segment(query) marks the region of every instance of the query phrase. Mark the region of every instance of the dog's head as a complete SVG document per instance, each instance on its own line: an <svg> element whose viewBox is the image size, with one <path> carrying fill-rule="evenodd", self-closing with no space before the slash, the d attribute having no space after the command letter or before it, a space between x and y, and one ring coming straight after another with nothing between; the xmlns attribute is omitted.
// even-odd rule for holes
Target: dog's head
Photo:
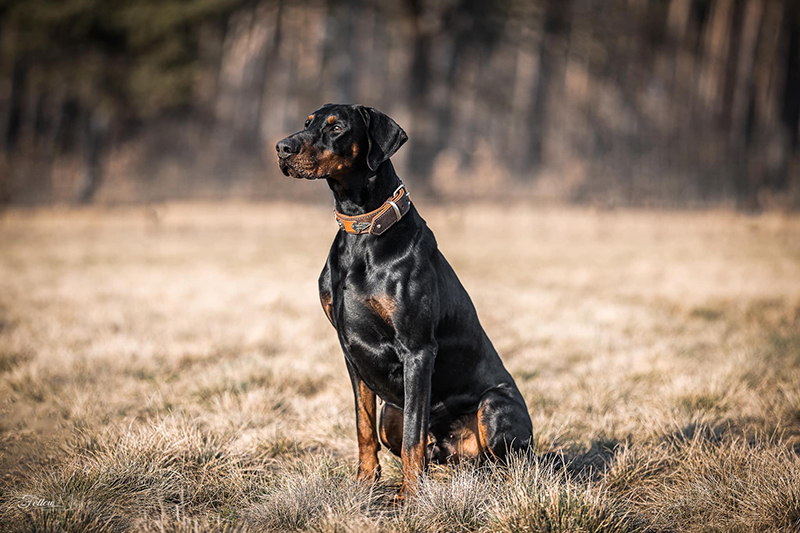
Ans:
<svg viewBox="0 0 800 533"><path fill-rule="evenodd" d="M304 179L342 178L351 173L365 170L374 171L397 151L408 138L402 128L392 119L376 109L359 105L327 104L308 116L303 130L279 141L276 146L279 166L284 175Z"/></svg>

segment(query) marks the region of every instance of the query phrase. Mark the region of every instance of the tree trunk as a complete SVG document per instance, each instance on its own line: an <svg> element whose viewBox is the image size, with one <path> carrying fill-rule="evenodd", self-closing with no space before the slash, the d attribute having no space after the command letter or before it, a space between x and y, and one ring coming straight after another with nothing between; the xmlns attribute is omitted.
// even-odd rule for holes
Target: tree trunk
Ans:
<svg viewBox="0 0 800 533"><path fill-rule="evenodd" d="M86 122L84 149L84 170L81 184L76 201L82 204L90 203L94 200L96 193L102 182L102 158L108 133L109 119L102 111L93 110L89 112Z"/></svg>
<svg viewBox="0 0 800 533"><path fill-rule="evenodd" d="M258 153L262 143L261 136L261 113L270 59L276 34L279 30L282 0L275 2L260 2L253 7L247 32L246 57L242 74L242 80L237 97L237 105L234 128L237 147L247 153Z"/></svg>
<svg viewBox="0 0 800 533"><path fill-rule="evenodd" d="M11 90L5 136L5 144L4 148L6 153L10 154L14 152L20 137L23 118L24 95L26 86L27 72L27 65L23 58L17 58L14 64L11 82Z"/></svg>
<svg viewBox="0 0 800 533"><path fill-rule="evenodd" d="M259 2L233 14L229 21L222 53L216 106L217 137L227 149L234 147L246 153L255 154L261 147L261 114L270 58L273 53L280 22L282 0Z"/></svg>
<svg viewBox="0 0 800 533"><path fill-rule="evenodd" d="M408 91L409 106L411 110L411 128L408 152L408 172L418 185L424 188L428 187L433 163L434 151L433 146L436 141L433 137L434 127L430 109L431 72L430 63L432 35L425 26L425 19L422 2L418 0L408 0L411 13L412 35L412 58L410 67Z"/></svg>
<svg viewBox="0 0 800 533"><path fill-rule="evenodd" d="M529 170L528 163L525 156L528 148L532 143L530 136L531 130L528 120L532 113L536 64L535 56L529 39L521 39L522 43L518 48L515 69L515 83L509 119L509 151L515 162L513 170L517 177L521 178L523 173Z"/></svg>
<svg viewBox="0 0 800 533"><path fill-rule="evenodd" d="M735 149L741 150L745 144L748 112L751 106L753 90L753 69L764 4L763 0L748 0L745 11L737 56L738 60L730 119L730 131Z"/></svg>
<svg viewBox="0 0 800 533"><path fill-rule="evenodd" d="M356 72L358 61L355 44L355 20L358 15L359 7L359 0L329 0L329 17L326 30L326 46L328 50L329 65L332 69L335 89L333 100L337 103L354 103L357 99L355 88Z"/></svg>
<svg viewBox="0 0 800 533"><path fill-rule="evenodd" d="M734 0L715 0L712 9L711 19L707 25L704 38L703 66L701 71L699 92L709 118L714 119L718 118L722 112L725 76L734 11Z"/></svg>
<svg viewBox="0 0 800 533"><path fill-rule="evenodd" d="M683 43L687 31L690 13L691 4L691 0L671 0L668 15L668 24L669 33L674 42L679 45Z"/></svg>
<svg viewBox="0 0 800 533"><path fill-rule="evenodd" d="M533 169L541 166L543 162L544 143L547 131L548 121L548 115L551 105L551 94L560 87L563 76L557 75L563 71L564 56L560 43L568 33L571 11L572 0L547 0L542 38L539 48L539 65L533 104L528 122L531 129L529 134L530 142L527 152L523 159L522 173L528 173Z"/></svg>
<svg viewBox="0 0 800 533"><path fill-rule="evenodd" d="M796 1L788 5L787 28L789 35L789 50L787 54L786 85L784 102L783 121L790 134L792 146L795 150L800 148L800 6Z"/></svg>
<svg viewBox="0 0 800 533"><path fill-rule="evenodd" d="M757 50L754 72L754 96L752 108L752 120L747 129L746 163L742 168L737 184L737 200L739 207L748 210L760 209L759 191L768 188L774 190L782 189L785 184L788 170L789 138L780 120L786 79L785 73L786 57L789 42L785 34L784 18L786 13L783 5L778 2L766 2Z"/></svg>

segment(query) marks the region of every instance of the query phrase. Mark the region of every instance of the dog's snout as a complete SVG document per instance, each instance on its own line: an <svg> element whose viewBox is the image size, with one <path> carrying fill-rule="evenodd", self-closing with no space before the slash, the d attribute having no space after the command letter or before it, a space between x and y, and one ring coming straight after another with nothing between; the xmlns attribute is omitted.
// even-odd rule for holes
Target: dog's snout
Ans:
<svg viewBox="0 0 800 533"><path fill-rule="evenodd" d="M295 139L291 137L288 137L283 139L277 143L276 148L277 153L280 158L286 158L291 155L299 153L300 149L300 143Z"/></svg>

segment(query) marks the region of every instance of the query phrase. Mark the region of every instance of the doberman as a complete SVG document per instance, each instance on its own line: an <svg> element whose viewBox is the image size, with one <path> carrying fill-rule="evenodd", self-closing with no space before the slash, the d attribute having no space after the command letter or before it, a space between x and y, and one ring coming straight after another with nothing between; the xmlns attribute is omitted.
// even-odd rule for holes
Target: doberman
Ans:
<svg viewBox="0 0 800 533"><path fill-rule="evenodd" d="M379 441L402 460L403 483L399 494L413 493L428 461L445 462L468 458L493 457L502 462L509 452L529 448L532 436L532 424L523 397L481 326L473 304L450 265L438 249L435 237L414 207L389 158L408 140L405 132L393 119L370 106L327 104L308 116L304 129L276 143L280 170L287 176L304 179L325 179L333 193L336 219L340 226L318 282L322 307L338 335L354 391L359 454L358 479L374 481L380 477ZM376 396L384 400L379 426L376 422Z"/></svg>

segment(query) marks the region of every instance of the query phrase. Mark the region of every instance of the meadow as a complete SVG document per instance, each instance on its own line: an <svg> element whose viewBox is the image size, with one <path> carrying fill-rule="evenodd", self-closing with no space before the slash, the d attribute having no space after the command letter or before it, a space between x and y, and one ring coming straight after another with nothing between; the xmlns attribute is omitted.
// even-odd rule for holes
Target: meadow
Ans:
<svg viewBox="0 0 800 533"><path fill-rule="evenodd" d="M472 204L419 204L443 251L472 297L483 324L526 399L533 420L538 460L517 457L507 466L465 464L431 469L417 496L400 506L392 500L402 478L397 458L382 450L383 478L374 487L355 483L356 443L352 393L336 334L321 311L316 282L336 230L329 205L274 203L181 203L125 207L10 209L0 215L0 531L507 531L784 531L800 529L800 217L777 213L749 216L727 211L666 212Z"/></svg>

